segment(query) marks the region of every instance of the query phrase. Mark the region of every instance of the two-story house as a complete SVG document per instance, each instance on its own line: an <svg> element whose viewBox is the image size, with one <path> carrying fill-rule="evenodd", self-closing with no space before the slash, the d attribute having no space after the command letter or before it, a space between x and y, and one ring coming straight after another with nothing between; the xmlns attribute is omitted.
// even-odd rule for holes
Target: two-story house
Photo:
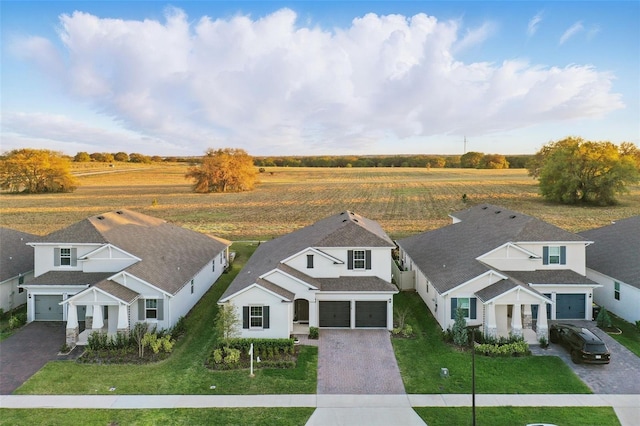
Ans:
<svg viewBox="0 0 640 426"><path fill-rule="evenodd" d="M33 248L26 244L39 238L37 236L12 229L0 227L0 309L7 312L17 307L25 304L27 300L27 295L23 288L20 286L33 277L33 258L34 260Z"/></svg>
<svg viewBox="0 0 640 426"><path fill-rule="evenodd" d="M67 343L72 345L82 341L79 335L79 322L85 321L86 331L127 332L138 322L144 321L161 329L169 328L188 312L227 268L229 242L170 224L163 220L128 210L119 210L87 218L29 244L34 247L34 279L21 286L27 290L27 321L66 321Z"/></svg>
<svg viewBox="0 0 640 426"><path fill-rule="evenodd" d="M591 243L577 234L571 233L533 217L497 206L484 204L451 215L453 223L445 227L423 233L398 241L400 259L403 269L415 271L415 288L442 328L447 329L453 325L457 308L462 307L468 325L480 325L486 335L497 336L520 335L531 341L548 336L548 320L575 319L591 320L593 289L600 286L586 277L586 246Z"/></svg>
<svg viewBox="0 0 640 426"><path fill-rule="evenodd" d="M377 223L349 211L344 211L286 235L261 244L219 300L219 304L233 304L242 323L241 337L270 338L288 338L296 330L302 334L310 326L325 328L380 328L393 329L393 296L398 290L391 282L391 250L396 246Z"/></svg>

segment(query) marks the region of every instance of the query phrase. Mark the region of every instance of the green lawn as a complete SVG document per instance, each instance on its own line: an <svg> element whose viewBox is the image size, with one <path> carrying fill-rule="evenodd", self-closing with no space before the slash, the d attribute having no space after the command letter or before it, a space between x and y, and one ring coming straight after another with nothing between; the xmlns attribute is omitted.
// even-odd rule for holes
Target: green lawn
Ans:
<svg viewBox="0 0 640 426"><path fill-rule="evenodd" d="M205 408L203 409L144 409L134 410L124 409L120 410L72 409L0 409L0 425L9 425L30 424L43 426L78 425L95 426L114 425L242 425L269 425L290 426L305 425L315 408Z"/></svg>
<svg viewBox="0 0 640 426"><path fill-rule="evenodd" d="M248 370L226 371L211 371L204 366L205 359L216 342L217 337L213 328L218 299L255 249L255 245L243 244L234 244L231 249L238 253L231 272L224 275L200 301L187 317L187 334L176 346L172 355L164 361L145 365L108 365L80 364L70 361L51 361L17 390L15 394L108 394L111 387L116 387L115 394L283 394L316 393L317 347L301 347L297 369L255 369L255 377L250 379ZM209 388L216 385L214 390Z"/></svg>
<svg viewBox="0 0 640 426"><path fill-rule="evenodd" d="M624 320L609 312L610 317L613 325L621 330L623 334L616 334L610 333L609 335L627 348L639 357L640 357L640 330L634 325Z"/></svg>
<svg viewBox="0 0 640 426"><path fill-rule="evenodd" d="M523 425L533 423L547 423L565 426L619 426L620 423L612 407L477 407L476 412L476 425L481 426L504 426ZM430 426L448 426L452 425L463 426L472 424L472 409L468 407L420 407L415 409L419 416Z"/></svg>
<svg viewBox="0 0 640 426"><path fill-rule="evenodd" d="M413 339L393 339L392 341L407 393L421 394L446 393L471 393L471 352L463 351L443 342L439 326L417 293L403 291L394 298L395 308L409 307L411 313L407 321L413 327L417 337ZM495 358L476 356L476 392L481 393L509 394L528 393L591 393L590 389L582 382L560 358L552 356L531 356L516 358ZM439 370L444 366L449 369L450 378L441 378Z"/></svg>

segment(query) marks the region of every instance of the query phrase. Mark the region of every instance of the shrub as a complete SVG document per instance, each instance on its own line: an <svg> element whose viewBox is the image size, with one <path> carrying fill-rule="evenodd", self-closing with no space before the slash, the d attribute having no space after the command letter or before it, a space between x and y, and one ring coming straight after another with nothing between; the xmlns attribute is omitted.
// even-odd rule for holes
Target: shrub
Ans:
<svg viewBox="0 0 640 426"><path fill-rule="evenodd" d="M109 339L106 333L98 332L93 332L89 334L88 339L87 346L92 350L96 351L106 349L108 348Z"/></svg>
<svg viewBox="0 0 640 426"><path fill-rule="evenodd" d="M318 339L319 337L319 329L316 327L310 327L309 330L309 339Z"/></svg>
<svg viewBox="0 0 640 426"><path fill-rule="evenodd" d="M610 317L605 307L603 306L602 306L599 313L598 314L596 319L598 327L603 328L608 328L612 327L612 322Z"/></svg>
<svg viewBox="0 0 640 426"><path fill-rule="evenodd" d="M20 327L26 323L26 313L19 313L15 315L13 315L9 318L8 325L10 329L15 329Z"/></svg>
<svg viewBox="0 0 640 426"><path fill-rule="evenodd" d="M636 327L640 333L640 320L636 320L635 323Z"/></svg>
<svg viewBox="0 0 640 426"><path fill-rule="evenodd" d="M225 364L236 364L239 362L240 358L240 350L231 348L225 348L225 352L226 356L225 355L224 360Z"/></svg>
<svg viewBox="0 0 640 426"><path fill-rule="evenodd" d="M468 335L468 331L466 326L466 322L462 308L458 307L455 314L455 321L453 327L453 341L455 345L460 346L465 346L469 344Z"/></svg>
<svg viewBox="0 0 640 426"><path fill-rule="evenodd" d="M476 345L475 350L477 352L487 356L496 357L523 356L530 353L528 344L523 340L501 345L495 344L484 344Z"/></svg>
<svg viewBox="0 0 640 426"><path fill-rule="evenodd" d="M549 345L548 341L546 337L543 336L539 338L539 342L541 347L543 348L547 348Z"/></svg>
<svg viewBox="0 0 640 426"><path fill-rule="evenodd" d="M177 339L184 335L187 331L186 320L184 316L181 316L178 320L174 326L170 331L171 336L175 339Z"/></svg>
<svg viewBox="0 0 640 426"><path fill-rule="evenodd" d="M412 336L413 334L413 330L411 325L407 324L406 323L402 331L402 335L407 338Z"/></svg>
<svg viewBox="0 0 640 426"><path fill-rule="evenodd" d="M64 354L64 353L68 353L71 349L69 345L65 342L66 343L63 343L60 349L60 352Z"/></svg>

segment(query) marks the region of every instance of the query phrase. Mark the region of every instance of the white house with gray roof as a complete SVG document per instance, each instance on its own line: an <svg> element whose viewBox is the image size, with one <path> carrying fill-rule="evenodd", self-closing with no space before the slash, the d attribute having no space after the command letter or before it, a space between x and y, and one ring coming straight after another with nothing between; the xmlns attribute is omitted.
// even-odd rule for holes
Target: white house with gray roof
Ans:
<svg viewBox="0 0 640 426"><path fill-rule="evenodd" d="M349 211L344 211L286 235L261 244L219 300L219 304L232 304L242 322L241 337L268 338L287 338L295 332L308 333L308 326L326 328L378 328L393 329L393 296L398 290L391 282L391 251L396 246L376 222Z"/></svg>
<svg viewBox="0 0 640 426"><path fill-rule="evenodd" d="M398 241L400 262L403 270L415 271L414 286L442 328L447 329L453 325L457 307L461 307L469 325L481 325L485 334L493 336L522 335L531 341L548 335L548 320L565 319L591 319L593 289L600 285L586 277L585 250L590 243L587 239L530 216L485 203L451 215L453 223L445 227L423 233Z"/></svg>
<svg viewBox="0 0 640 426"><path fill-rule="evenodd" d="M27 299L27 294L20 286L33 277L33 261L34 257L33 248L27 245L27 242L38 240L37 236L8 228L0 227L0 309L7 312L26 303Z"/></svg>
<svg viewBox="0 0 640 426"><path fill-rule="evenodd" d="M640 216L634 216L629 218L618 220L609 225L580 233L580 235L595 242L586 251L587 277L603 285L594 291L594 299L596 303L629 322L633 323L640 320Z"/></svg>
<svg viewBox="0 0 640 426"><path fill-rule="evenodd" d="M170 224L163 220L128 210L119 210L91 217L30 243L35 248L34 279L21 286L28 291L27 310L28 321L67 321L67 342L71 344L82 343L86 336L79 336L79 323L85 321L86 331L103 331L110 333L129 330L138 322L144 321L163 329L172 327L180 317L186 315L223 272L228 264L228 250L229 242Z"/></svg>

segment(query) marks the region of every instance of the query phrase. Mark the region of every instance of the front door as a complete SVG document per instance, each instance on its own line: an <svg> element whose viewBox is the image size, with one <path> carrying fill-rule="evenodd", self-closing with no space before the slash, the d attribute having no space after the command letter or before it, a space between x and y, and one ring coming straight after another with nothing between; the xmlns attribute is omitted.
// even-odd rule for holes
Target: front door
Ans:
<svg viewBox="0 0 640 426"><path fill-rule="evenodd" d="M309 304L308 300L302 299L296 299L294 306L295 311L294 314L294 321L300 323L304 323L309 324Z"/></svg>

